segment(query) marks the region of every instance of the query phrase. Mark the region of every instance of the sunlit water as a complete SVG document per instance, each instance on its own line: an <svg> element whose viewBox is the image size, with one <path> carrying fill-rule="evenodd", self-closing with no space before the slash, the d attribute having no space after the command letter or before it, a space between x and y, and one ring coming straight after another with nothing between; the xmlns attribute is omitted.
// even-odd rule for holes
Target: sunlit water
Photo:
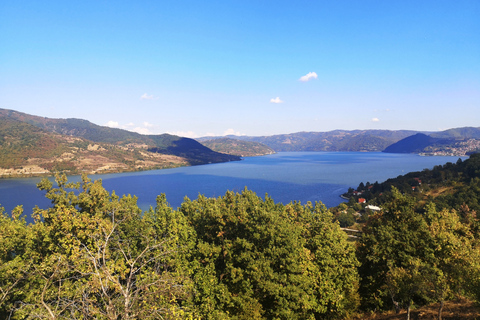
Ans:
<svg viewBox="0 0 480 320"><path fill-rule="evenodd" d="M117 195L129 194L138 196L138 205L144 210L155 205L155 197L162 193L166 194L168 202L175 208L181 204L185 196L194 199L200 194L210 197L222 196L227 190L240 191L246 187L263 197L267 194L277 202L287 203L291 201L298 200L304 203L308 201L320 201L329 207L335 206L343 201L339 196L350 187L357 187L360 182L381 182L387 179L413 171L418 171L438 165L457 161L459 157L425 157L409 154L365 153L355 152L284 152L267 156L247 158L241 161L190 167L139 172L102 175L92 175L91 179L102 179L104 187L110 191L115 190ZM37 190L36 185L41 178L30 178L26 179L0 179L0 204L9 212L17 205L22 204L26 212L29 216L35 204L42 208L48 207L50 203L44 196L44 192ZM71 176L70 181L79 181L79 176Z"/></svg>

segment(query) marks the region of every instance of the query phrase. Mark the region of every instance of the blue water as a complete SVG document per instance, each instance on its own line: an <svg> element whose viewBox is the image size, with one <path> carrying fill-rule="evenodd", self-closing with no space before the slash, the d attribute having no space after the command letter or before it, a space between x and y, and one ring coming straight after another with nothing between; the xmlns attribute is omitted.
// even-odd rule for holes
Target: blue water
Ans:
<svg viewBox="0 0 480 320"><path fill-rule="evenodd" d="M91 175L92 180L102 179L104 187L110 191L115 190L117 195L129 194L138 196L138 205L144 210L155 205L155 197L162 193L166 194L168 202L175 208L181 204L185 196L194 199L200 194L210 197L222 196L227 190L240 191L247 187L263 197L267 194L277 202L287 203L296 200L306 203L308 201L321 201L328 207L336 206L343 201L339 196L350 187L357 187L360 182L379 182L413 171L418 171L438 165L457 161L459 157L425 157L409 154L365 153L355 152L282 152L274 155L246 158L241 161L190 167L139 172L102 175ZM44 192L37 190L36 185L41 178L31 178L27 179L0 179L0 204L9 212L17 205L22 204L28 217L36 204L43 209L49 206L49 200L44 198ZM70 181L79 181L79 176L71 176Z"/></svg>

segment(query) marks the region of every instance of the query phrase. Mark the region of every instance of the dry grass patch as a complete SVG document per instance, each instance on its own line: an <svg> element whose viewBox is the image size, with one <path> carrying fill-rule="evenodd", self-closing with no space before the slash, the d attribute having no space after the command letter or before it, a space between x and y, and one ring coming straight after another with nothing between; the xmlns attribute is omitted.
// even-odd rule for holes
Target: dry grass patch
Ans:
<svg viewBox="0 0 480 320"><path fill-rule="evenodd" d="M474 302L463 299L462 300L445 302L442 314L442 320L480 320L480 306ZM349 319L350 320L403 320L407 319L407 315L406 310L402 310L398 315L393 311L384 313L366 314L358 315ZM434 320L438 319L438 310L440 305L439 303L435 303L411 311L411 320Z"/></svg>
<svg viewBox="0 0 480 320"><path fill-rule="evenodd" d="M431 190L427 192L426 193L427 196L431 196L435 198L436 197L442 195L448 194L452 194L454 190L454 188L452 187L443 187L432 190Z"/></svg>

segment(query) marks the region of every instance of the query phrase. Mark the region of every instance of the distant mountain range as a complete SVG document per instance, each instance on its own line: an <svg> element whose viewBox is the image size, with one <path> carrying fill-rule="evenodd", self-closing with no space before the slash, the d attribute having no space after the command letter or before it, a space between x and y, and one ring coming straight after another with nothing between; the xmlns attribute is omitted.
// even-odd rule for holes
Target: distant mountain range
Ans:
<svg viewBox="0 0 480 320"><path fill-rule="evenodd" d="M435 154L464 155L480 150L480 128L465 127L436 132L423 132L407 130L392 131L388 130L337 130L326 132L302 132L269 136L227 136L231 139L261 143L271 148L276 152L293 151L350 151L408 153ZM215 137L204 137L196 140L201 141L216 139Z"/></svg>
<svg viewBox="0 0 480 320"><path fill-rule="evenodd" d="M400 130L401 131L378 130L354 130L350 131L344 130L336 130L327 132L302 132L269 136L252 137L244 136L229 136L229 138L233 138L241 140L258 142L267 145L277 152L292 151L382 151L388 146L402 139L417 133L416 131Z"/></svg>

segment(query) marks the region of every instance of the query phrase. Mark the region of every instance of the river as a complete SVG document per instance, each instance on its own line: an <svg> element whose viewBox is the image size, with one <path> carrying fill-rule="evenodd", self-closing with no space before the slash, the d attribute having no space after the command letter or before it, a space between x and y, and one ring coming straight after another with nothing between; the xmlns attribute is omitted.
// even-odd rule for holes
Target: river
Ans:
<svg viewBox="0 0 480 320"><path fill-rule="evenodd" d="M185 196L194 199L200 194L210 197L222 196L227 190L240 191L246 187L263 197L267 194L276 202L286 203L296 200L303 202L312 201L321 201L328 207L336 206L343 201L339 196L351 187L357 187L360 182L381 182L387 179L413 171L418 171L451 162L456 162L458 157L439 156L433 157L424 157L412 154L392 154L376 152L367 153L357 152L282 152L272 155L247 158L241 161L170 169L102 175L91 175L92 180L102 179L104 187L110 191L115 190L117 195L129 194L138 196L138 205L144 210L155 205L155 199L158 194L165 193L168 201L174 208L179 207ZM0 179L0 204L9 212L17 205L22 204L28 217L36 204L43 209L49 206L49 200L44 197L44 192L37 190L36 185L41 178L24 178L20 179ZM80 181L80 176L71 176L70 181Z"/></svg>

